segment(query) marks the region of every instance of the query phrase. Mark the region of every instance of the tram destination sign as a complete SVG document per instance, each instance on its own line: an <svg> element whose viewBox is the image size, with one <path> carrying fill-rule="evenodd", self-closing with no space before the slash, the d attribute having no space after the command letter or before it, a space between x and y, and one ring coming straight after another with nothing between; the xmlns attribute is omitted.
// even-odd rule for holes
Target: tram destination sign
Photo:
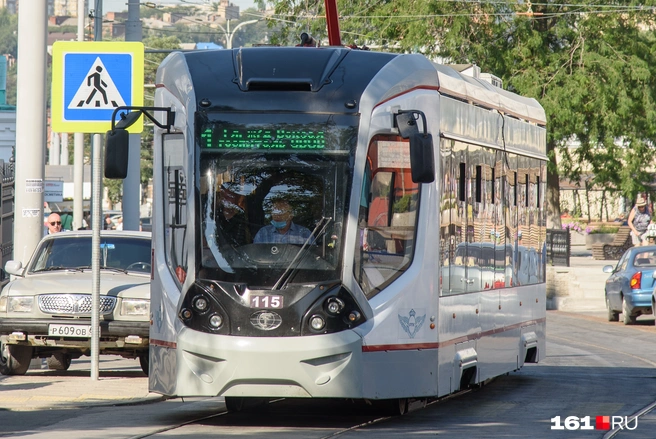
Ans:
<svg viewBox="0 0 656 439"><path fill-rule="evenodd" d="M228 128L222 127L213 130L208 128L201 135L201 142L202 148L209 149L276 149L309 150L325 149L326 145L324 130L295 129L283 128Z"/></svg>

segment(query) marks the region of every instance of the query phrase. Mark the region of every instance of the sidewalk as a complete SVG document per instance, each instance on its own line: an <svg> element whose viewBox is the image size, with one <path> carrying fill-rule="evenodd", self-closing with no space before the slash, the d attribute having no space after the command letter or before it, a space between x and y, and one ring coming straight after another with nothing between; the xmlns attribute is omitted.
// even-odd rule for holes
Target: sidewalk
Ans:
<svg viewBox="0 0 656 439"><path fill-rule="evenodd" d="M584 245L573 245L571 248L570 267L547 267L553 271L555 278L552 285L548 285L548 289L556 287L558 291L557 295L548 299L547 308L570 312L593 313L605 313L606 309L604 294L605 282L610 275L603 272L603 267L607 265L615 266L618 260L596 260L592 258L592 251L586 249Z"/></svg>
<svg viewBox="0 0 656 439"><path fill-rule="evenodd" d="M148 378L137 368L115 367L118 365L132 361L119 358L107 360L101 366L98 380L91 380L90 375L90 363L88 357L83 357L83 360L76 360L68 371L54 371L40 368L38 360L33 360L32 365L25 376L0 376L0 407L5 410L24 411L51 409L55 407L63 409L77 407L126 405L160 401L165 398L161 395L148 392Z"/></svg>

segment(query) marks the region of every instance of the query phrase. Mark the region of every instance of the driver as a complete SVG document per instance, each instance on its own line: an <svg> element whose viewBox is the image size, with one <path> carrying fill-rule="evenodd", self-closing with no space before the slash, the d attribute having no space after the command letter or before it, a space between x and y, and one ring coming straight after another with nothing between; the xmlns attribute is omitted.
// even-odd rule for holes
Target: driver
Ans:
<svg viewBox="0 0 656 439"><path fill-rule="evenodd" d="M288 202L281 200L277 200L273 202L271 214L271 225L265 226L260 229L255 236L253 242L256 243L275 243L304 244L311 235L310 230L302 226L293 223L293 213Z"/></svg>

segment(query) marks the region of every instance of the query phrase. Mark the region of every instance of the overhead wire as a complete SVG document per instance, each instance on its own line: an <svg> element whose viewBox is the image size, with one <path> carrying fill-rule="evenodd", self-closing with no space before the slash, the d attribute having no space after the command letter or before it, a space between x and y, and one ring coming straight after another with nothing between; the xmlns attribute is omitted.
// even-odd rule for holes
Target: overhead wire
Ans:
<svg viewBox="0 0 656 439"><path fill-rule="evenodd" d="M540 20L570 15L643 12L656 13L656 7L640 5L609 5L596 3L586 4L560 3L538 3L530 2L531 6L547 6L551 9L571 7L577 9L572 11L543 12L539 15L527 15L527 19ZM439 14L411 14L401 15L397 14L383 15L362 15L363 11L371 9L386 0L376 0L375 4L369 5L353 14L340 14L340 20L359 19L386 19L403 20L402 23L406 23L433 18L458 17L509 17L520 16L517 11L499 12L474 12ZM312 20L326 19L325 15L317 14L310 14L309 1L305 0L305 10L303 14L275 14L267 15L248 12L244 14L272 21L277 21L290 24L297 24L299 20L304 21L308 29ZM156 32L187 34L200 34L217 31L210 24L195 20L181 14L172 13L171 15L182 21L186 21L201 27L208 27L209 31L195 31L176 29L155 28L143 26L144 29ZM529 5L529 3L512 3L496 0L439 0L445 3L450 3L484 5L504 5L515 8ZM360 36L368 36L365 34L342 30L343 33ZM143 6L155 8L156 4L151 6L149 2ZM184 3L193 3L187 0Z"/></svg>

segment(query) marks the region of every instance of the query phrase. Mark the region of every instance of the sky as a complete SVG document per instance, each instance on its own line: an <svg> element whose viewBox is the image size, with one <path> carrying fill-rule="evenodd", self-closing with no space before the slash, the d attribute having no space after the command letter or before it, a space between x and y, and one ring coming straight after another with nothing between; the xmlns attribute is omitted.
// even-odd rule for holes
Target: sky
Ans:
<svg viewBox="0 0 656 439"><path fill-rule="evenodd" d="M103 13L110 12L116 12L127 11L127 6L128 0L103 0ZM197 4L199 5L207 3L207 0L150 0L156 4L168 5L174 3L185 4L190 5ZM252 0L229 0L234 4L240 7L241 10L244 10L255 5ZM90 9L94 9L94 7L96 0L89 0ZM211 3L218 3L218 0L211 0ZM145 0L141 0L143 3Z"/></svg>

